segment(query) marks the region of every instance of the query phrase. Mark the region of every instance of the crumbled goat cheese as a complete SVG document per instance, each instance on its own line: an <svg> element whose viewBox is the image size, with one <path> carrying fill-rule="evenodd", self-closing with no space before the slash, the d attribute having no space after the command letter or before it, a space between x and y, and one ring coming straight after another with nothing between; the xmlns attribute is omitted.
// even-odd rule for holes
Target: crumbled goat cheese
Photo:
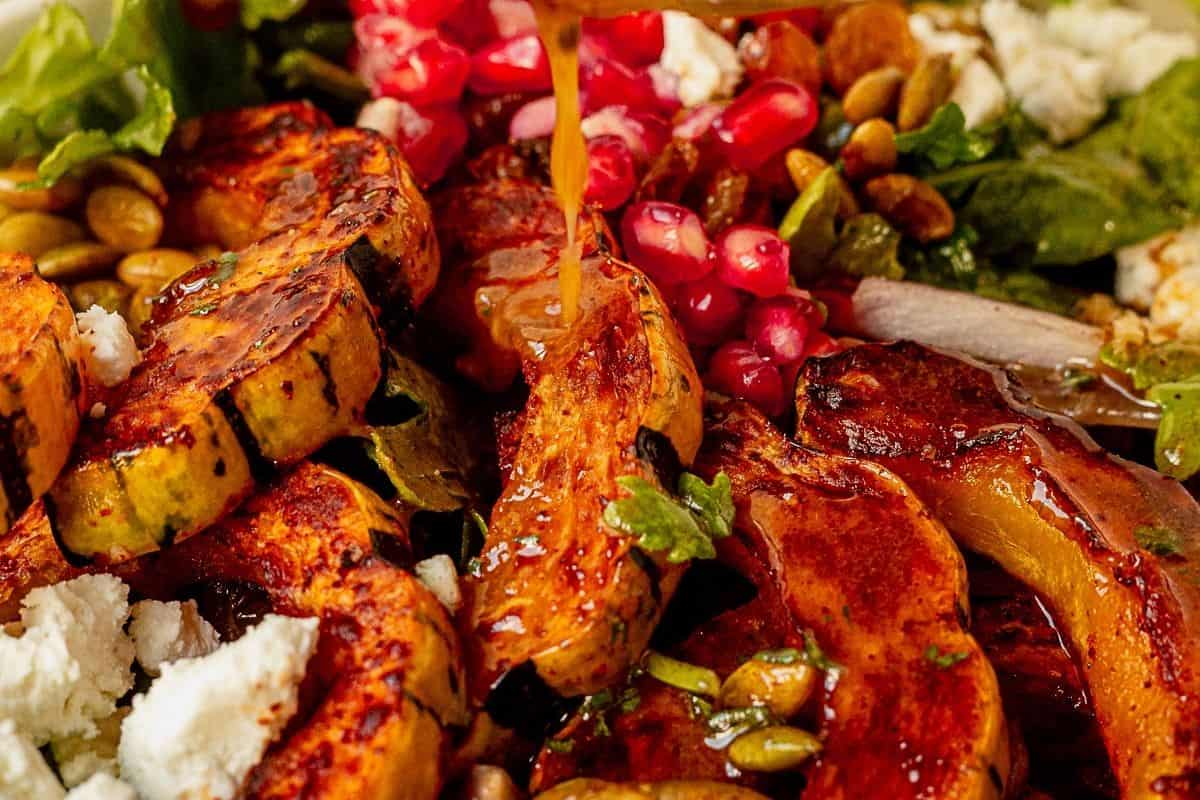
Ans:
<svg viewBox="0 0 1200 800"><path fill-rule="evenodd" d="M1081 136L1105 113L1107 106L1105 88L1107 68L1104 62L1084 55L1051 39L1038 15L1021 7L1015 0L987 0L981 10L981 21L993 43L1005 84L1027 115L1044 128L1054 142L1061 143Z"/></svg>
<svg viewBox="0 0 1200 800"><path fill-rule="evenodd" d="M414 571L419 580L434 594L443 605L453 613L457 611L462 601L457 572L453 561L449 556L442 554L425 559L415 564Z"/></svg>
<svg viewBox="0 0 1200 800"><path fill-rule="evenodd" d="M1102 61L1106 67L1105 90L1112 97L1139 93L1170 68L1176 61L1196 55L1199 48L1196 39L1185 33L1169 33L1152 30L1149 16L1139 11L1106 4L1097 0L1078 0L1073 3L1051 7L1046 16L1046 29L1055 41Z"/></svg>
<svg viewBox="0 0 1200 800"><path fill-rule="evenodd" d="M103 773L98 773L84 783L73 789L67 794L65 800L138 800L136 793L130 785L110 775Z"/></svg>
<svg viewBox="0 0 1200 800"><path fill-rule="evenodd" d="M23 599L21 617L24 632L18 637L0 635L0 718L10 718L39 746L53 739L79 734L94 735L97 729L94 721L113 714L117 700L131 688L134 647L122 630L128 614L128 587L113 575L90 575L33 590Z"/></svg>
<svg viewBox="0 0 1200 800"><path fill-rule="evenodd" d="M140 355L136 344L124 320L119 314L107 312L98 305L92 305L89 309L76 315L83 345L84 356L88 372L94 379L106 387L113 387L125 381L134 367L140 362Z"/></svg>
<svg viewBox="0 0 1200 800"><path fill-rule="evenodd" d="M1165 280L1181 270L1200 267L1200 223L1175 231L1170 231L1143 242L1125 247L1117 251L1116 297L1121 303L1141 311L1149 311L1154 301L1154 294Z"/></svg>
<svg viewBox="0 0 1200 800"><path fill-rule="evenodd" d="M66 793L40 752L29 737L19 732L16 724L11 720L0 720L0 800L61 800Z"/></svg>
<svg viewBox="0 0 1200 800"><path fill-rule="evenodd" d="M968 130L1001 117L1007 106L1007 93L999 77L985 59L980 55L985 43L982 37L938 29L932 17L914 12L909 19L910 29L926 55L949 54L957 77L948 101L956 103L963 112Z"/></svg>
<svg viewBox="0 0 1200 800"><path fill-rule="evenodd" d="M128 632L135 645L137 661L149 675L159 676L161 665L183 658L197 658L213 652L219 646L219 637L215 629L201 617L194 601L166 603L152 600L137 602L132 608Z"/></svg>
<svg viewBox="0 0 1200 800"><path fill-rule="evenodd" d="M318 620L269 615L239 639L222 645L210 655L163 664L162 674L145 694L133 698L133 710L123 723L119 754L122 777L134 786L142 800L171 800L200 797L216 800L236 797L246 778L297 709L299 684L318 640Z"/></svg>
<svg viewBox="0 0 1200 800"><path fill-rule="evenodd" d="M679 11L663 11L664 47L658 64L678 77L679 98L686 108L708 102L716 97L731 97L742 77L742 66L736 50L730 43L695 17Z"/></svg>
<svg viewBox="0 0 1200 800"><path fill-rule="evenodd" d="M952 66L960 70L979 55L985 43L982 38L955 31L939 29L931 17L921 13L914 13L909 16L909 28L914 38L918 41L924 54L929 55L947 54L951 56Z"/></svg>
<svg viewBox="0 0 1200 800"><path fill-rule="evenodd" d="M1152 328L1156 334L1192 341L1200 340L1200 267L1192 267L1175 273L1164 281L1155 294L1149 315Z"/></svg>
<svg viewBox="0 0 1200 800"><path fill-rule="evenodd" d="M119 772L117 753L121 724L128 712L128 707L122 707L110 716L96 722L98 732L91 736L78 735L50 741L50 748L60 777L68 789L84 783L97 774L105 773L115 777Z"/></svg>

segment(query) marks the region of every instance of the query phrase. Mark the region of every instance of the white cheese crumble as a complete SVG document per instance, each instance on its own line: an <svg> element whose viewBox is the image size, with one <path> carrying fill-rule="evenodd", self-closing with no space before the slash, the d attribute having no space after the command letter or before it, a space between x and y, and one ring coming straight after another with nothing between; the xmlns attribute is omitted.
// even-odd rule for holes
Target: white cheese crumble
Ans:
<svg viewBox="0 0 1200 800"><path fill-rule="evenodd" d="M1023 8L1014 0L987 0L981 10L981 21L993 43L1005 84L1026 114L1046 130L1052 141L1062 143L1082 136L1105 112L1107 107L1105 85L1108 69L1102 60L1089 57L1051 39L1040 16Z"/></svg>
<svg viewBox="0 0 1200 800"><path fill-rule="evenodd" d="M79 735L50 741L50 748L60 777L68 789L84 783L98 773L106 773L114 777L118 775L117 751L121 723L128 712L128 707L121 707L112 715L96 722L98 732L91 736Z"/></svg>
<svg viewBox="0 0 1200 800"><path fill-rule="evenodd" d="M19 732L16 724L11 720L0 720L0 800L62 800L65 794L64 789L35 745L28 737Z"/></svg>
<svg viewBox="0 0 1200 800"><path fill-rule="evenodd" d="M981 37L966 34L956 31L939 29L934 21L930 16L919 12L910 14L909 19L910 32L920 45L924 54L929 55L947 54L951 56L951 63L954 68L960 70L979 55L985 43Z"/></svg>
<svg viewBox="0 0 1200 800"><path fill-rule="evenodd" d="M128 587L113 575L90 575L30 591L22 603L21 622L25 631L18 637L0 633L0 718L10 718L38 747L53 739L79 734L94 735L97 729L94 721L113 714L117 700L131 688L134 647L122 630L128 613Z"/></svg>
<svg viewBox="0 0 1200 800"><path fill-rule="evenodd" d="M122 777L134 786L142 800L179 800L202 797L218 800L236 797L248 775L297 709L299 684L318 640L318 620L269 615L239 639L222 645L210 655L163 664L162 673L146 694L134 697L133 710L123 724L119 753Z"/></svg>
<svg viewBox="0 0 1200 800"><path fill-rule="evenodd" d="M414 565L415 575L452 614L457 611L462 601L457 572L453 560L447 555L441 554L422 560Z"/></svg>
<svg viewBox="0 0 1200 800"><path fill-rule="evenodd" d="M98 305L92 305L89 309L76 315L83 345L84 356L88 373L98 382L106 387L113 387L125 381L132 370L140 362L140 355L136 344L123 318L118 314L108 312Z"/></svg>
<svg viewBox="0 0 1200 800"><path fill-rule="evenodd" d="M1051 7L1046 16L1046 27L1051 37L1058 42L1102 61L1105 67L1105 90L1109 96L1123 96L1141 92L1179 60L1195 56L1200 48L1193 37L1185 33L1170 33L1152 30L1149 16L1139 11L1105 4L1096 0L1078 0L1073 3Z"/></svg>
<svg viewBox="0 0 1200 800"><path fill-rule="evenodd" d="M1191 341L1200 341L1200 267L1192 267L1175 273L1164 281L1155 294L1149 315L1152 328L1156 333Z"/></svg>
<svg viewBox="0 0 1200 800"><path fill-rule="evenodd" d="M219 637L215 629L202 618L194 601L180 602L164 602L145 600L135 604L132 608L128 632L135 645L137 661L150 676L160 675L162 664L185 658L197 658L213 652L219 646Z"/></svg>
<svg viewBox="0 0 1200 800"><path fill-rule="evenodd" d="M966 127L971 129L996 119L1004 113L1008 103L1007 92L999 77L981 54L985 44L982 37L938 29L933 19L923 13L913 13L909 19L910 30L926 55L949 55L956 75L956 81L948 100L958 105L964 114Z"/></svg>
<svg viewBox="0 0 1200 800"><path fill-rule="evenodd" d="M741 79L743 70L735 47L698 19L684 12L663 11L664 47L658 63L662 68L678 77L679 98L685 107L691 107L719 98L731 97Z"/></svg>
<svg viewBox="0 0 1200 800"><path fill-rule="evenodd" d="M1149 310L1154 301L1156 292L1166 279L1178 272L1192 268L1200 268L1200 223L1182 229L1162 234L1144 242L1118 249L1116 253L1117 267L1115 279L1115 296L1120 303L1144 312Z"/></svg>
<svg viewBox="0 0 1200 800"><path fill-rule="evenodd" d="M103 773L97 773L87 781L68 792L64 800L138 800L136 793L130 785L110 775Z"/></svg>

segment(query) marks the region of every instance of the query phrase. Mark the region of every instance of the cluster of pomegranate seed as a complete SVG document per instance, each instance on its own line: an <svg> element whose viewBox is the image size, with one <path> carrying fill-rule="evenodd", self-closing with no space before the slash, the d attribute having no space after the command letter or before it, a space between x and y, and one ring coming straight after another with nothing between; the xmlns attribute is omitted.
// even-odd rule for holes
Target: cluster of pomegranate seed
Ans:
<svg viewBox="0 0 1200 800"><path fill-rule="evenodd" d="M825 309L806 292L789 285L789 247L773 230L754 224L731 225L714 242L710 241L696 213L680 205L659 201L645 201L628 206L621 220L621 235L629 261L642 268L663 290L700 365L707 359L705 382L709 388L749 400L772 417L784 413L798 367L808 356L835 353L838 344L823 330Z"/></svg>
<svg viewBox="0 0 1200 800"><path fill-rule="evenodd" d="M626 257L650 276L666 295L710 388L749 400L774 417L784 412L798 366L805 358L835 351L838 345L824 331L824 306L790 284L789 247L770 227L736 223L710 236L698 213L680 204L659 201L631 202L644 175L673 138L703 142L704 158L745 173L760 173L781 162L785 150L805 139L818 123L820 76L811 34L821 22L821 10L806 9L762 18L755 34L744 38L738 49L748 84L732 102L712 102L683 110L676 76L660 66L665 40L663 14L654 11L584 22L579 49L581 102L588 161L585 201L617 219ZM550 137L556 120L550 68L528 0L351 0L357 39L351 62L376 97L395 100L391 130L424 184L438 180L467 147L469 125L463 109L480 99L507 107L508 138L518 140Z"/></svg>

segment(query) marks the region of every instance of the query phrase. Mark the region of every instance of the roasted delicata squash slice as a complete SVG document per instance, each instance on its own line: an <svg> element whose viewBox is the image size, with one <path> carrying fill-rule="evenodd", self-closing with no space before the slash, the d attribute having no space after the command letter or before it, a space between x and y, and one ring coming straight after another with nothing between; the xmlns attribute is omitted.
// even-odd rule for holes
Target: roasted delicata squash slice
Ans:
<svg viewBox="0 0 1200 800"><path fill-rule="evenodd" d="M403 162L382 138L365 130L328 128L305 106L282 106L207 116L179 134L170 162L172 194L197 231L226 219L254 220L249 233L224 233L222 241L241 249L187 271L164 290L145 331L144 357L101 423L85 428L75 458L50 491L47 509L65 550L78 558L116 561L157 549L201 530L236 507L270 466L295 462L356 426L381 374L381 351L374 304L416 304L425 298L436 275L436 251L428 213Z"/></svg>
<svg viewBox="0 0 1200 800"><path fill-rule="evenodd" d="M368 489L336 471L306 463L283 476L230 517L199 536L162 553L129 582L147 594L170 598L184 586L213 581L247 582L266 591L277 614L321 617L321 636L307 679L316 683L318 703L271 748L248 782L246 798L413 798L436 798L444 780L450 727L466 724L465 684L456 632L447 611L415 577L390 560L407 547L407 523Z"/></svg>
<svg viewBox="0 0 1200 800"><path fill-rule="evenodd" d="M620 783L589 779L576 779L562 784L536 796L538 800L764 800L764 796L748 789L724 783L709 781L666 781L655 783Z"/></svg>
<svg viewBox="0 0 1200 800"><path fill-rule="evenodd" d="M24 256L0 253L0 319L4 320L0 338L0 536L4 533L27 508L48 489L66 462L80 424L80 411L84 402L80 366L80 342L71 305L59 289L38 276L30 259Z"/></svg>
<svg viewBox="0 0 1200 800"><path fill-rule="evenodd" d="M1200 508L1179 484L1155 472L1103 453L1080 429L1062 418L1025 405L1005 373L910 343L888 345L862 345L834 357L809 361L796 386L799 434L805 443L877 461L900 474L964 546L987 555L1039 594L1050 607L1079 660L1123 798L1195 798L1200 789Z"/></svg>
<svg viewBox="0 0 1200 800"><path fill-rule="evenodd" d="M616 479L633 475L658 484L651 452L666 449L674 460L689 463L701 439L700 385L692 362L659 294L638 270L600 254L584 259L584 298L576 323L567 328L557 315L557 250L563 243L562 229L546 238L514 239L502 224L492 224L497 210L477 202L480 220L468 249L447 277L448 293L469 305L468 316L478 322L471 346L513 356L521 365L530 394L514 430L500 498L494 507L477 574L469 585L469 628L472 632L477 699L483 697L506 674L531 662L540 680L562 696L587 694L619 679L643 650L683 569L658 553L646 554L634 547L634 538L607 527L602 519L605 503L622 495ZM475 199L494 193L501 209L518 208L548 219L556 203L549 188L532 182L506 181L465 188ZM465 212L455 217L444 237L474 222ZM595 253L596 240L589 234L587 248Z"/></svg>
<svg viewBox="0 0 1200 800"><path fill-rule="evenodd" d="M705 477L724 471L732 480L737 533L766 564L794 629L811 631L820 646L839 666L826 671L820 734L824 746L808 772L803 798L999 798L1004 794L1009 771L1009 741L996 678L981 648L966 631L966 569L951 537L900 479L871 463L819 454L789 441L745 403L715 401L710 404L706 440L695 467Z"/></svg>

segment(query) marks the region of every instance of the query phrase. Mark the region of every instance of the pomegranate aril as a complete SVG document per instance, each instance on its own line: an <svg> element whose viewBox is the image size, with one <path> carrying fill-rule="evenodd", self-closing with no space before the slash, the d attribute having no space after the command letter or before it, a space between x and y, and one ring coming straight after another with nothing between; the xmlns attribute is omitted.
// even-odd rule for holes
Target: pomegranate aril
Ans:
<svg viewBox="0 0 1200 800"><path fill-rule="evenodd" d="M671 137L670 129L665 121L653 114L631 110L622 106L609 106L586 117L582 122L582 130L585 136L590 139L605 135L615 135L624 140L638 162L643 164L652 160L666 147Z"/></svg>
<svg viewBox="0 0 1200 800"><path fill-rule="evenodd" d="M710 360L704 382L707 387L724 394L747 400L769 416L776 417L782 414L785 409L785 395L782 377L778 368L759 356L746 341L736 340L727 343L714 352Z"/></svg>
<svg viewBox="0 0 1200 800"><path fill-rule="evenodd" d="M614 136L603 136L589 141L587 145L588 167L585 200L605 211L616 210L628 200L636 187L636 178L633 155L623 140Z"/></svg>
<svg viewBox="0 0 1200 800"><path fill-rule="evenodd" d="M529 32L536 32L537 26L535 14L531 3L526 0L489 0L488 7L494 26L500 36L506 38Z"/></svg>
<svg viewBox="0 0 1200 800"><path fill-rule="evenodd" d="M734 100L713 122L713 129L724 154L733 166L743 170L752 171L783 150L808 136L816 125L819 111L813 95L802 86L779 79L771 79L753 85Z"/></svg>
<svg viewBox="0 0 1200 800"><path fill-rule="evenodd" d="M580 67L580 87L585 99L584 112L588 113L612 105L622 105L632 110L653 113L663 113L662 103L648 74L644 72L639 74L617 62L609 59L602 58Z"/></svg>
<svg viewBox="0 0 1200 800"><path fill-rule="evenodd" d="M735 225L725 230L716 241L717 271L722 281L735 288L743 290L760 297L771 297L782 293L788 288L790 248L772 229L757 225Z"/></svg>
<svg viewBox="0 0 1200 800"><path fill-rule="evenodd" d="M585 37L602 40L611 55L628 66L647 66L659 61L664 45L664 30L661 12L650 11L628 14L606 19L589 19L584 22L583 29Z"/></svg>
<svg viewBox="0 0 1200 800"><path fill-rule="evenodd" d="M752 305L746 315L745 328L746 338L761 357L780 365L801 360L805 354L805 347L810 328L809 319L796 299L785 295L759 300Z"/></svg>
<svg viewBox="0 0 1200 800"><path fill-rule="evenodd" d="M463 152L468 138L467 125L460 112L452 106L418 109L407 103L386 98L368 104L360 114L360 121L365 123L369 108L373 117L371 126L392 137L406 158L419 184L424 187L440 179Z"/></svg>
<svg viewBox="0 0 1200 800"><path fill-rule="evenodd" d="M689 344L695 346L713 346L726 340L735 332L741 320L744 308L742 296L710 274L698 280L683 284L675 289L672 300L672 308Z"/></svg>
<svg viewBox="0 0 1200 800"><path fill-rule="evenodd" d="M435 27L455 12L463 0L349 0L349 10L356 19L369 14L383 14L404 19L415 25L426 28Z"/></svg>
<svg viewBox="0 0 1200 800"><path fill-rule="evenodd" d="M821 357L835 354L842 351L842 346L832 337L822 331L815 331L809 338L805 351L805 357Z"/></svg>
<svg viewBox="0 0 1200 800"><path fill-rule="evenodd" d="M458 102L470 71L470 60L465 50L439 37L434 36L421 42L414 47L382 63L366 67L370 71L367 80L374 96L392 97L420 106Z"/></svg>
<svg viewBox="0 0 1200 800"><path fill-rule="evenodd" d="M531 101L519 108L510 121L509 132L510 138L514 140L535 139L552 135L556 119L556 100L552 95Z"/></svg>
<svg viewBox="0 0 1200 800"><path fill-rule="evenodd" d="M688 110L675 126L672 132L673 137L690 140L696 140L705 135L711 128L714 121L723 112L724 106L716 103L706 103L694 107Z"/></svg>
<svg viewBox="0 0 1200 800"><path fill-rule="evenodd" d="M500 94L510 92L537 92L550 90L552 86L551 73L547 55L537 34L527 33L493 43L475 52L471 59L469 86L475 92L481 94Z"/></svg>
<svg viewBox="0 0 1200 800"><path fill-rule="evenodd" d="M825 9L821 6L811 6L788 11L769 12L754 17L755 22L760 26L779 21L787 21L802 29L807 34L814 37L823 31L825 20Z"/></svg>
<svg viewBox="0 0 1200 800"><path fill-rule="evenodd" d="M785 79L804 87L814 94L820 91L822 80L820 53L818 47L802 29L788 21L777 21L763 25L740 40L738 47L739 56L746 69L746 76L754 82L775 78Z"/></svg>
<svg viewBox="0 0 1200 800"><path fill-rule="evenodd" d="M709 273L714 265L711 246L699 217L689 209L672 203L657 201L646 201L630 206L623 215L621 226L622 240L626 254L632 263L639 267L658 283L667 286L695 280Z"/></svg>

